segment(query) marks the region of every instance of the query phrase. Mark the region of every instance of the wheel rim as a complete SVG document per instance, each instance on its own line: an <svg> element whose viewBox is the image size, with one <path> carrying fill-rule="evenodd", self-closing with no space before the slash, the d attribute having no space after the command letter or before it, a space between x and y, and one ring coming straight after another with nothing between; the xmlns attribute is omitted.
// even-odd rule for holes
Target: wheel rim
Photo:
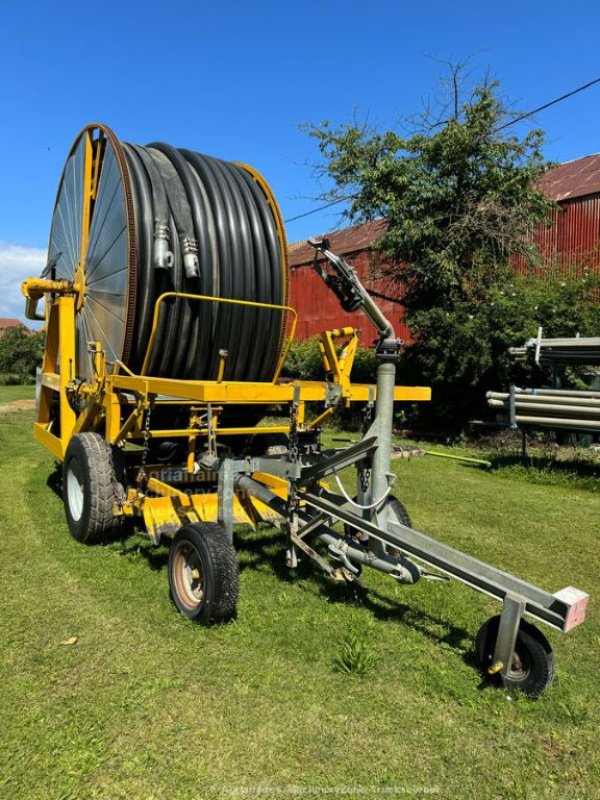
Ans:
<svg viewBox="0 0 600 800"><path fill-rule="evenodd" d="M83 512L84 494L83 485L71 466L67 470L67 483L66 487L69 510L70 514L74 521L80 521Z"/></svg>
<svg viewBox="0 0 600 800"><path fill-rule="evenodd" d="M512 655L510 668L507 673L507 678L512 681L521 682L525 680L529 676L530 670L530 662L526 652L519 652L515 650Z"/></svg>
<svg viewBox="0 0 600 800"><path fill-rule="evenodd" d="M189 543L183 541L177 548L173 561L172 575L176 593L180 601L187 610L193 611L199 607L204 597L204 584L202 564L198 551Z"/></svg>

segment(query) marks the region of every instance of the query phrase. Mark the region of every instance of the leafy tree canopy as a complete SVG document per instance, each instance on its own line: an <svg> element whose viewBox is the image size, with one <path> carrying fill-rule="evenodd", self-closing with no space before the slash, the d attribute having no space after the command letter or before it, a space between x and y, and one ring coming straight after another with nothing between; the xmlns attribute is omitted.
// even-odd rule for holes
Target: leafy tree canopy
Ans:
<svg viewBox="0 0 600 800"><path fill-rule="evenodd" d="M16 375L25 382L27 378L35 374L36 366L41 364L44 347L45 334L38 332L34 333L21 326L15 326L7 329L0 337L0 373Z"/></svg>
<svg viewBox="0 0 600 800"><path fill-rule="evenodd" d="M491 289L504 269L511 254L519 253L532 261L536 252L526 236L534 224L546 221L553 205L534 185L549 165L542 155L543 133L537 129L520 138L501 130L511 116L500 98L498 82L483 82L462 105L456 98L453 115L442 122L434 122L428 112L422 120L421 129L407 138L394 131L379 132L365 125L352 124L333 127L329 122L308 126L309 133L316 139L324 162L321 172L333 179L335 187L328 197L350 196L351 200L347 215L353 222L385 217L389 227L377 245L394 260L406 265L392 272L392 277L406 286L404 302L409 311L454 306L456 302L486 303ZM455 68L455 81L460 68Z"/></svg>

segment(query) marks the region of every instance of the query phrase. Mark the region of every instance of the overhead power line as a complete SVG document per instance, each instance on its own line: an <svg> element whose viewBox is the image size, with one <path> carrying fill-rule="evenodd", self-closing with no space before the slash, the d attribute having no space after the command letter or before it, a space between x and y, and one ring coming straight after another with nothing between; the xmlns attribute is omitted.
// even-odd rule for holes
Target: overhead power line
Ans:
<svg viewBox="0 0 600 800"><path fill-rule="evenodd" d="M596 84L600 83L600 77L599 77L581 86L546 103L531 111L517 117L497 128L496 131L502 130L518 122L528 118L577 94L587 89Z"/></svg>
<svg viewBox="0 0 600 800"><path fill-rule="evenodd" d="M353 198L356 196L351 195L350 196L339 198L321 206L308 211L302 213L287 219L283 222L288 223L302 218L318 212L319 211L326 209L332 206Z"/></svg>
<svg viewBox="0 0 600 800"><path fill-rule="evenodd" d="M600 77L599 77L560 96L528 112L518 116L501 126L495 129L498 132L518 122L529 118L540 112L561 102L599 83L600 83ZM350 199L354 199L357 195L350 195L345 197L339 198L328 203L284 220L286 224L319 212Z"/></svg>

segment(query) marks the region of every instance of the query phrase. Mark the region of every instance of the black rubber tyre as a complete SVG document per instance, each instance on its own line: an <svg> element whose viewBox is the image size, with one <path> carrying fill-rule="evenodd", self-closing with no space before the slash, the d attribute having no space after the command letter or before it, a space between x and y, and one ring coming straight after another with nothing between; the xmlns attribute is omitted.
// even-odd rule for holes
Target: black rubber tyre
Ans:
<svg viewBox="0 0 600 800"><path fill-rule="evenodd" d="M239 592L239 570L235 550L225 531L219 524L202 522L183 526L174 537L169 553L168 568L170 595L177 609L185 616L199 624L210 625L227 621L234 616Z"/></svg>
<svg viewBox="0 0 600 800"><path fill-rule="evenodd" d="M412 522L409 514L404 504L395 497L391 496L388 502L388 506L393 517L394 515L399 523L408 527L412 528ZM402 554L401 551L388 544L386 548L389 555L396 558L400 558Z"/></svg>
<svg viewBox="0 0 600 800"><path fill-rule="evenodd" d="M122 530L122 517L113 515L114 504L120 499L124 499L126 482L122 456L119 450L110 446L101 435L91 432L77 434L70 440L66 453L63 468L63 482L62 486L64 507L70 533L77 541L88 544L93 544L113 538Z"/></svg>
<svg viewBox="0 0 600 800"><path fill-rule="evenodd" d="M393 514L400 523L408 527L412 527L412 524L410 516L406 508L398 499L391 495L388 501L388 505ZM347 537L353 535L355 529L346 523L344 525L344 532Z"/></svg>
<svg viewBox="0 0 600 800"><path fill-rule="evenodd" d="M505 686L519 689L531 697L537 697L549 688L554 677L554 654L546 637L534 625L522 619L520 626L510 671L501 679ZM487 620L480 628L476 637L474 646L477 665L484 675L489 678L487 670L492 665L494 650L499 628L500 616L496 615ZM494 676L497 680L500 676Z"/></svg>
<svg viewBox="0 0 600 800"><path fill-rule="evenodd" d="M413 528L412 523L409 513L403 503L393 496L391 496L388 502L390 509L400 524Z"/></svg>
<svg viewBox="0 0 600 800"><path fill-rule="evenodd" d="M252 456L262 456L267 454L272 455L285 453L289 445L289 437L284 434L255 434L248 438L245 449L246 454Z"/></svg>

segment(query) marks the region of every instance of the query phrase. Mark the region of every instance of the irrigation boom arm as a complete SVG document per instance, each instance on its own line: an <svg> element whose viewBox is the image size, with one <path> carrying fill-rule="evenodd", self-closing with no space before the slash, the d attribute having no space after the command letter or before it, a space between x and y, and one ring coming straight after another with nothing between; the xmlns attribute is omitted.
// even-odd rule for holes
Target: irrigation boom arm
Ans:
<svg viewBox="0 0 600 800"><path fill-rule="evenodd" d="M396 336L393 327L360 281L355 270L346 260L329 250L329 241L324 239L309 238L308 243L316 249L312 267L337 296L343 309L348 312L352 312L362 308L373 323L382 339L392 339ZM318 261L319 253L322 253L333 268L333 273L327 271Z"/></svg>

